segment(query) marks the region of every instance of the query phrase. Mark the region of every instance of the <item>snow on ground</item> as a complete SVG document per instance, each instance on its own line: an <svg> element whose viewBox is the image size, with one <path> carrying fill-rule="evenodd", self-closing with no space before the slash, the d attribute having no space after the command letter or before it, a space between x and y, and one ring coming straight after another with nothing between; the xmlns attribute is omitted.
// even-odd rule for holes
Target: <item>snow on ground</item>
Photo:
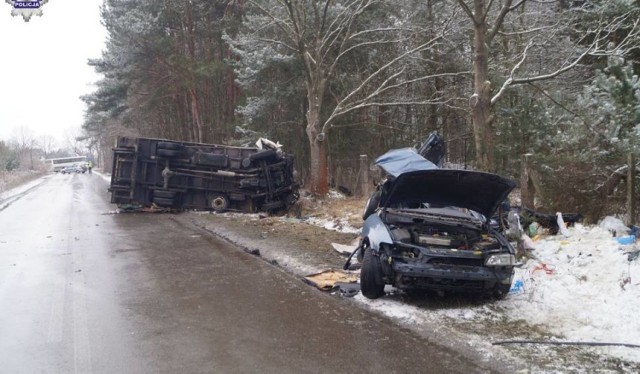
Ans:
<svg viewBox="0 0 640 374"><path fill-rule="evenodd" d="M347 219L341 218L333 218L329 219L325 218L309 217L304 219L307 223L318 226L322 227L328 230L337 231L343 233L349 233L358 234L361 230L352 226L348 223Z"/></svg>
<svg viewBox="0 0 640 374"><path fill-rule="evenodd" d="M0 200L4 200L16 195L22 194L23 193L43 182L42 178L38 178L27 183L22 184L14 188L9 189L0 193Z"/></svg>
<svg viewBox="0 0 640 374"><path fill-rule="evenodd" d="M97 174L98 175L104 180L109 183L111 183L111 177L110 173L105 173L98 171L94 169L93 168L93 173Z"/></svg>
<svg viewBox="0 0 640 374"><path fill-rule="evenodd" d="M577 226L569 229L569 236L548 236L537 241L532 252L533 259L528 260L521 269L517 269L513 284L522 281L522 290L512 289L512 293L500 304L505 310L506 316L512 320L523 320L532 325L542 325L555 334L563 336L565 340L615 343L640 344L640 319L638 315L640 308L640 258L632 259L639 250L637 244L620 245L605 224L612 221L611 216L599 226ZM620 349L626 358L640 362L640 350Z"/></svg>
<svg viewBox="0 0 640 374"><path fill-rule="evenodd" d="M427 310L392 299L368 300L359 294L355 299L389 317L410 324L448 318L459 323L501 321L506 320L515 324L521 321L554 336L551 340L581 342L620 343L640 345L640 257L637 256L640 247L637 243L621 245L612 234L612 227L617 228L616 235L626 235L624 223L610 216L598 226L584 226L579 224L569 229L569 236L543 236L535 242L535 249L528 254L530 258L516 271L511 292L504 300L477 305L452 306ZM640 362L640 348L602 347L595 349L600 353L616 356L626 360ZM486 336L478 336L469 338L469 344L481 345ZM513 336L512 339L530 339L530 336Z"/></svg>

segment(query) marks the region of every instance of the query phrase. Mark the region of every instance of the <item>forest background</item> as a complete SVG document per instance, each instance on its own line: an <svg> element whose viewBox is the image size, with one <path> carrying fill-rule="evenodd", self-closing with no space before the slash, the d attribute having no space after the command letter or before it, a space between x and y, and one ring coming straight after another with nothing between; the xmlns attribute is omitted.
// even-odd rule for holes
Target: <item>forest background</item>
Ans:
<svg viewBox="0 0 640 374"><path fill-rule="evenodd" d="M249 145L261 136L280 142L296 159L296 168L307 189L320 197L358 166L359 155L367 154L370 160L390 149L417 145L435 130L447 139L447 165L495 172L519 180L523 157L527 153L539 179L537 207L550 211L580 211L592 220L607 214L624 214L625 185L620 177L630 154L640 155L640 0L568 1L488 0L105 0L101 14L109 35L102 57L88 62L103 76L94 92L83 97L87 107L82 137L104 165L108 165L115 136L139 136L218 144Z"/></svg>

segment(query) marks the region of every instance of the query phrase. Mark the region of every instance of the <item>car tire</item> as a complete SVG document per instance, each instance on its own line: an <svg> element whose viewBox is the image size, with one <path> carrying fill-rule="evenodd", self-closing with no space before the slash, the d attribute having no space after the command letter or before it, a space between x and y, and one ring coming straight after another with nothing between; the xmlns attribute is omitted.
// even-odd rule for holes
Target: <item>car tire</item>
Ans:
<svg viewBox="0 0 640 374"><path fill-rule="evenodd" d="M210 200L210 206L215 212L220 213L224 212L225 211L229 208L229 199L226 195L222 194L219 194L212 196Z"/></svg>
<svg viewBox="0 0 640 374"><path fill-rule="evenodd" d="M384 295L384 282L382 278L382 270L379 257L373 255L371 248L366 248L363 258L362 266L360 276L360 281L361 291L364 296L369 299L376 299Z"/></svg>

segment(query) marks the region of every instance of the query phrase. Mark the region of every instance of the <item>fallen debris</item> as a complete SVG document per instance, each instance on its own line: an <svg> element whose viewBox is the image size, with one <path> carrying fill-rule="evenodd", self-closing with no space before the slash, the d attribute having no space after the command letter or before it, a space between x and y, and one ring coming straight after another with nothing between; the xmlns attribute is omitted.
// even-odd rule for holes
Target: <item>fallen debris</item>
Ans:
<svg viewBox="0 0 640 374"><path fill-rule="evenodd" d="M319 273L312 274L304 277L303 281L323 291L331 291L336 289L339 287L338 283L356 283L358 278L357 274L350 274L342 272L331 270L326 270Z"/></svg>
<svg viewBox="0 0 640 374"><path fill-rule="evenodd" d="M335 243L331 243L332 248L338 252L342 255L348 256L356 249L357 245L346 245Z"/></svg>

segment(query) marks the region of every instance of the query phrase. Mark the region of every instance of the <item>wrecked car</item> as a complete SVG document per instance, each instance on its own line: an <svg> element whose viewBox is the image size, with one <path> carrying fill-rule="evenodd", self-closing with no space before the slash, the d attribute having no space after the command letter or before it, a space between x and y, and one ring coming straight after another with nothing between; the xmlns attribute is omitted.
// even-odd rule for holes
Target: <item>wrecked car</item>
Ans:
<svg viewBox="0 0 640 374"><path fill-rule="evenodd" d="M123 207L142 207L147 208L212 210L218 212L233 210L248 212L285 210L297 201L299 185L294 176L293 156L282 151L280 145L265 139L259 139L254 147L239 147L211 144L172 141L164 139L119 137L113 152L113 162L110 188L111 202Z"/></svg>
<svg viewBox="0 0 640 374"><path fill-rule="evenodd" d="M387 173L387 177L366 204L361 239L356 252L362 265L360 278L362 294L373 300L384 295L384 287L388 284L403 290L422 289L443 292L470 292L503 297L509 292L514 272L515 250L503 235L490 225L490 217L515 186L514 182L494 174L467 170L441 169L418 153L414 148L391 150L378 158L375 163Z"/></svg>

